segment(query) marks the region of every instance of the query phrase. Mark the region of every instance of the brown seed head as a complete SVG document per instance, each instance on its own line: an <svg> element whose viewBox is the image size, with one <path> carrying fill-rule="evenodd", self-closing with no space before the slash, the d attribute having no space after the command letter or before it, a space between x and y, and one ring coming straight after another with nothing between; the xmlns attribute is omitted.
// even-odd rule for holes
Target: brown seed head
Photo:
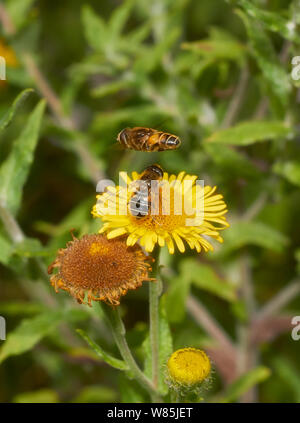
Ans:
<svg viewBox="0 0 300 423"><path fill-rule="evenodd" d="M58 254L54 262L49 266L48 273L52 274L54 268L58 268L58 272L51 276L50 280L57 293L59 289L67 291L80 303L84 302L85 296L87 293L87 302L91 307L91 301L103 301L112 305L119 305L121 296L126 294L129 289L135 289L142 285L142 281L149 281L154 279L149 277L148 272L152 270L147 260L152 259L145 255L139 246L127 247L126 242L123 237L109 240L104 235L96 234L93 235L85 235L80 240L73 237L73 240L67 244L67 248L59 250Z"/></svg>

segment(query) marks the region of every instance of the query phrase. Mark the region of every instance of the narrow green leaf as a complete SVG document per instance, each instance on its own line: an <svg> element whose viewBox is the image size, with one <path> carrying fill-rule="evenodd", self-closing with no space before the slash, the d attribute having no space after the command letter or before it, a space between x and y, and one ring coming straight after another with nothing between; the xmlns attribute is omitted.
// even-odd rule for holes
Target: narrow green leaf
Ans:
<svg viewBox="0 0 300 423"><path fill-rule="evenodd" d="M115 9L111 16L108 24L110 35L110 36L114 38L118 37L121 33L129 16L129 15L134 4L134 0L128 0L123 2L120 6Z"/></svg>
<svg viewBox="0 0 300 423"><path fill-rule="evenodd" d="M246 14L250 17L256 19L262 23L265 27L267 29L271 31L276 32L282 35L285 39L299 43L300 39L299 35L297 31L296 23L291 19L289 20L285 18L279 13L277 13L261 9L251 2L247 0L239 0L238 3L243 9Z"/></svg>
<svg viewBox="0 0 300 423"><path fill-rule="evenodd" d="M228 403L235 401L250 389L256 385L266 380L271 374L270 369L264 366L260 366L250 371L242 376L236 381L231 385L229 386L221 397L219 402Z"/></svg>
<svg viewBox="0 0 300 423"><path fill-rule="evenodd" d="M104 48L108 38L107 27L103 19L95 13L91 7L87 5L85 5L82 10L82 19L85 37L90 46L97 51L103 52Z"/></svg>
<svg viewBox="0 0 300 423"><path fill-rule="evenodd" d="M125 371L129 369L126 363L122 360L117 359L104 351L101 347L92 340L83 330L79 329L76 329L77 333L83 338L99 357L100 357L108 364L116 369Z"/></svg>
<svg viewBox="0 0 300 423"><path fill-rule="evenodd" d="M288 161L280 161L274 164L273 169L274 172L282 176L287 179L290 183L300 186L300 161L298 160L290 160Z"/></svg>
<svg viewBox="0 0 300 423"><path fill-rule="evenodd" d="M215 132L210 136L204 140L206 142L219 143L231 145L246 146L258 142L277 139L283 137L290 137L293 133L291 128L282 122L278 121L250 121L240 123L233 127Z"/></svg>
<svg viewBox="0 0 300 423"><path fill-rule="evenodd" d="M124 89L128 88L132 85L132 81L128 80L116 80L118 81L114 81L104 84L100 85L100 86L93 89L91 93L94 97L99 98L106 97L104 96L115 94Z"/></svg>
<svg viewBox="0 0 300 423"><path fill-rule="evenodd" d="M211 60L220 60L224 59L237 61L238 62L242 62L244 58L246 50L244 46L240 43L234 40L222 39L224 40L219 39L217 40L208 39L194 42L186 42L182 44L181 49L191 51L196 54Z"/></svg>
<svg viewBox="0 0 300 423"><path fill-rule="evenodd" d="M19 107L21 106L30 93L34 92L34 90L30 88L24 90L17 96L12 105L2 118L1 117L0 124L0 132L6 128L12 120Z"/></svg>
<svg viewBox="0 0 300 423"><path fill-rule="evenodd" d="M221 251L218 255L222 255L237 249L239 249L247 245L254 245L275 251L280 252L288 245L289 241L287 237L275 229L261 222L235 222L224 234L224 244Z"/></svg>
<svg viewBox="0 0 300 423"><path fill-rule="evenodd" d="M60 311L49 311L29 319L25 319L17 328L8 334L7 338L0 351L0 364L6 359L11 356L19 355L28 351L33 348L36 344L52 330L63 320L64 313Z"/></svg>
<svg viewBox="0 0 300 423"><path fill-rule="evenodd" d="M289 95L291 91L291 83L290 76L286 70L282 66L276 54L273 46L269 38L261 24L254 18L249 18L245 13L240 10L237 10L238 15L242 18L246 27L249 39L252 47L253 55L266 81L268 80L269 88L280 101L283 106L287 105Z"/></svg>
<svg viewBox="0 0 300 423"><path fill-rule="evenodd" d="M7 0L5 3L6 8L9 15L15 27L19 29L23 26L26 21L28 17L28 13L35 0L25 0L19 1L11 0Z"/></svg>
<svg viewBox="0 0 300 423"><path fill-rule="evenodd" d="M218 276L213 269L209 265L197 262L192 259L187 259L182 262L180 269L180 275L189 275L190 279L193 284L199 288L207 291L224 299L228 301L233 301L237 299L236 292L236 288L234 285Z"/></svg>
<svg viewBox="0 0 300 423"><path fill-rule="evenodd" d="M281 356L273 359L272 363L275 369L276 373L281 379L285 386L289 387L294 395L295 402L300 403L300 374L297 368L293 364L292 362L288 360Z"/></svg>
<svg viewBox="0 0 300 423"><path fill-rule="evenodd" d="M22 257L28 257L26 258L33 257L48 256L50 251L46 251L48 250L42 246L41 242L37 239L32 238L28 238L23 241L17 244L15 247L14 253Z"/></svg>
<svg viewBox="0 0 300 423"><path fill-rule="evenodd" d="M19 207L22 195L22 191L32 164L35 150L38 141L38 137L45 106L45 101L41 100L33 111L29 117L26 125L18 139L14 143L12 151L6 160L2 165L0 169L0 178L1 182L0 193L0 198L3 204L14 214L16 213Z"/></svg>
<svg viewBox="0 0 300 423"><path fill-rule="evenodd" d="M121 399L122 403L142 403L146 402L146 401L145 397L144 397L139 385L133 380L129 380L125 377L123 373L121 373L120 376L120 382L119 386L120 386Z"/></svg>
<svg viewBox="0 0 300 423"><path fill-rule="evenodd" d="M9 357L22 354L30 350L62 322L66 322L75 323L88 317L88 313L86 311L73 309L68 310L52 311L45 311L38 315L31 318L25 319L14 330L8 334L7 339L0 350L0 364Z"/></svg>
<svg viewBox="0 0 300 423"><path fill-rule="evenodd" d="M117 392L112 389L108 387L99 385L93 385L91 386L87 386L83 388L76 398L71 401L73 403L107 403L116 402L117 398Z"/></svg>
<svg viewBox="0 0 300 423"><path fill-rule="evenodd" d="M6 316L26 316L34 315L43 311L43 305L41 304L30 301L4 301L0 303L0 314Z"/></svg>
<svg viewBox="0 0 300 423"><path fill-rule="evenodd" d="M172 279L171 283L169 284L169 288L167 292L165 302L166 300L166 315L169 322L175 323L179 323L184 319L185 315L185 309L186 300L190 290L190 282L189 278L185 278L180 276L175 279Z"/></svg>
<svg viewBox="0 0 300 423"><path fill-rule="evenodd" d="M220 167L228 171L227 175L232 178L237 177L235 176L241 177L256 178L260 176L260 172L248 158L240 152L227 145L223 143L221 149L218 143L210 142L204 142L203 145L204 150L208 153L213 161Z"/></svg>
<svg viewBox="0 0 300 423"><path fill-rule="evenodd" d="M59 401L58 393L53 390L49 389L42 389L37 391L29 392L24 392L15 396L12 402L15 403L58 403Z"/></svg>
<svg viewBox="0 0 300 423"><path fill-rule="evenodd" d="M0 262L5 265L7 265L11 256L13 253L14 248L13 245L0 234Z"/></svg>
<svg viewBox="0 0 300 423"><path fill-rule="evenodd" d="M174 44L178 39L180 35L180 29L177 27L172 27L168 32L164 39L159 43L156 44L150 48L147 53L139 56L134 64L134 72L138 74L140 72L143 74L147 74L151 72L159 65L160 65L163 60L163 56L171 49ZM142 49L146 49L145 45Z"/></svg>
<svg viewBox="0 0 300 423"><path fill-rule="evenodd" d="M159 390L164 396L168 392L168 388L164 381L165 377L165 370L168 358L169 358L173 351L173 343L169 325L166 317L165 304L165 297L162 297L160 302L159 315L159 366L160 370L159 375L159 380L158 384ZM151 357L152 357L150 341L149 334L143 343L143 347L145 354L144 373L151 379L152 377L152 362Z"/></svg>

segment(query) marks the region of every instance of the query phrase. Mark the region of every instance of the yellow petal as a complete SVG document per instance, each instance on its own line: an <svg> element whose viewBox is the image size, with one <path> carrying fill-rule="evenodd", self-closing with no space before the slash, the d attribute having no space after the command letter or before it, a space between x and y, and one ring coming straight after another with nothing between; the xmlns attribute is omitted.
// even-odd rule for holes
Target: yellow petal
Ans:
<svg viewBox="0 0 300 423"><path fill-rule="evenodd" d="M126 233L127 232L126 228L122 227L111 231L107 234L107 238L110 239L117 237Z"/></svg>

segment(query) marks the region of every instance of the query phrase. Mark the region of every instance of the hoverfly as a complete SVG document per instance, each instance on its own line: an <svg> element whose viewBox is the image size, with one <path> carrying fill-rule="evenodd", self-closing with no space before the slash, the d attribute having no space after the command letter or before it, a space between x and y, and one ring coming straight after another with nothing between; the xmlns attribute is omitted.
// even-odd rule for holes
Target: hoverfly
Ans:
<svg viewBox="0 0 300 423"><path fill-rule="evenodd" d="M181 143L181 141L178 136L174 135L161 131L156 130L151 128L139 127L132 128L126 128L121 131L118 135L117 139L120 144L127 149L131 149L139 151L148 152L155 152L160 151L173 150L179 147Z"/></svg>
<svg viewBox="0 0 300 423"><path fill-rule="evenodd" d="M151 208L151 182L154 180L158 181L162 180L164 174L163 170L159 165L155 164L147 167L140 177L140 181L145 182L147 188L147 192L140 191L140 185L137 181L137 187L134 193L129 202L129 209L131 214L137 218L145 217L146 215L150 214Z"/></svg>

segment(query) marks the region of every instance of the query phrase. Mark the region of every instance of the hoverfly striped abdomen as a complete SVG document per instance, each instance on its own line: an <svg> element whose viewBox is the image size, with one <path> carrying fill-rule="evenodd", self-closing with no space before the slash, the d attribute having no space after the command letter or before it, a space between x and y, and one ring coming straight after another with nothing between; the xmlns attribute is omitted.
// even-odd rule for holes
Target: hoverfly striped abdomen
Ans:
<svg viewBox="0 0 300 423"><path fill-rule="evenodd" d="M177 136L150 128L138 127L134 128L126 128L121 131L118 136L118 140L121 145L126 148L135 150L139 151L150 152L172 150L178 148L182 141Z"/></svg>

